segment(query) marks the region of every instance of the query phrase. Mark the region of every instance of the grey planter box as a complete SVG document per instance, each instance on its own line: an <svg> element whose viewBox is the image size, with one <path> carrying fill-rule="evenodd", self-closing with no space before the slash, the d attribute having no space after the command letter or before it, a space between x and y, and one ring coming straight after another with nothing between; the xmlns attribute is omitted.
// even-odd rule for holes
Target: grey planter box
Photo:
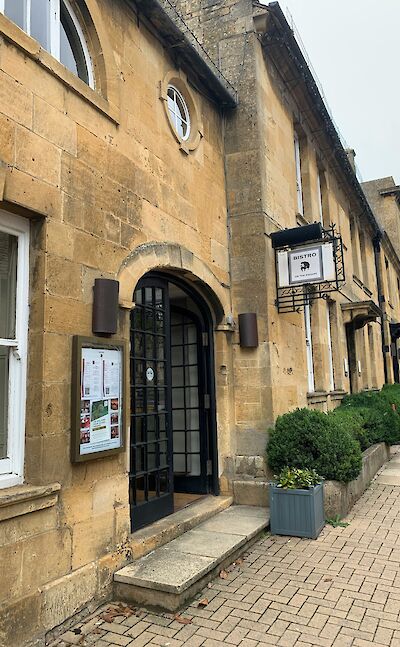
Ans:
<svg viewBox="0 0 400 647"><path fill-rule="evenodd" d="M299 489L286 489L277 487L274 483L271 483L270 492L270 526L271 534L286 535L316 539L324 526L325 522L324 514L323 483L307 490Z"/></svg>

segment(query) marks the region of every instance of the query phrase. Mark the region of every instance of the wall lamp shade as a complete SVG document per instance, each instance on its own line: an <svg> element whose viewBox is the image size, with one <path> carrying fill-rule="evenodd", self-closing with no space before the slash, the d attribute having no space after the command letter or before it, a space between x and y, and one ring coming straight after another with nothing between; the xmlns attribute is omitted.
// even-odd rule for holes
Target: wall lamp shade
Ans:
<svg viewBox="0 0 400 647"><path fill-rule="evenodd" d="M257 317L256 313L244 313L239 315L239 328L240 346L243 348L256 348L258 345L258 334Z"/></svg>
<svg viewBox="0 0 400 647"><path fill-rule="evenodd" d="M119 282L115 280L99 278L95 279L94 288L93 313L92 328L94 334L99 335L111 335L117 333L119 292Z"/></svg>

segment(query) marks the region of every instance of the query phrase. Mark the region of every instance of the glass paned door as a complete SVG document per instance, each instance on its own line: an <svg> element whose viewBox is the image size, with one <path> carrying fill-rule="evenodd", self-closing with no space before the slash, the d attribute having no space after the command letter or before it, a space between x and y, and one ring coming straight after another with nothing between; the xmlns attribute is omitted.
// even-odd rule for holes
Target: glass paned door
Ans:
<svg viewBox="0 0 400 647"><path fill-rule="evenodd" d="M174 490L178 492L202 493L206 490L207 446L207 432L203 402L204 394L201 356L202 356L200 323L194 315L188 311L177 307L171 307L171 359L172 375L171 379L172 397L173 460L174 470Z"/></svg>
<svg viewBox="0 0 400 647"><path fill-rule="evenodd" d="M134 295L135 306L131 316L131 352L130 356L131 398L130 498L132 530L135 530L173 512L173 486L170 387L170 334L168 284L163 280L145 279L139 283Z"/></svg>

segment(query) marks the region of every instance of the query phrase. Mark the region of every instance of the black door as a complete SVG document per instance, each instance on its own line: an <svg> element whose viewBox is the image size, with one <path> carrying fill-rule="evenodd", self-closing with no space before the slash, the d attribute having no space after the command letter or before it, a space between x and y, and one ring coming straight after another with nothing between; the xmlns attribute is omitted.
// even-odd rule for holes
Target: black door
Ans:
<svg viewBox="0 0 400 647"><path fill-rule="evenodd" d="M130 497L132 531L174 512L173 492L200 494L218 493L218 481L213 363L211 339L212 321L205 304L191 289L176 279L168 280L161 275L152 272L139 282L134 294L135 307L131 315L131 353L130 358L131 396ZM176 287L188 305L184 307L176 305ZM169 288L173 284L175 297L170 297Z"/></svg>
<svg viewBox="0 0 400 647"><path fill-rule="evenodd" d="M173 470L171 416L170 327L168 291L168 283L160 279L143 279L138 285L134 295L135 306L131 316L131 354L130 358L131 392L131 436L130 459L130 498L132 531L142 527L173 512Z"/></svg>
<svg viewBox="0 0 400 647"><path fill-rule="evenodd" d="M206 349L203 348L203 332L201 322L197 316L185 309L171 306L171 368L173 452L174 491L179 492L203 494L207 492L207 470L209 449L208 434L208 402L206 402L204 361Z"/></svg>

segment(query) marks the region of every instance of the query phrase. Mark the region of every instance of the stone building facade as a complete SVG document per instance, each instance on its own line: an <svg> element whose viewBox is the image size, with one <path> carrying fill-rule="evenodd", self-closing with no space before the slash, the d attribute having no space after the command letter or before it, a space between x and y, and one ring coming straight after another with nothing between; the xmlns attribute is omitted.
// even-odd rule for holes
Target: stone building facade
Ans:
<svg viewBox="0 0 400 647"><path fill-rule="evenodd" d="M17 647L63 622L79 608L110 593L113 572L131 558L134 530L172 511L174 494L234 494L238 502L264 502L266 431L279 414L299 406L313 406L325 411L337 405L349 389L380 388L384 378L375 241L383 232L365 198L302 55L276 3L267 8L247 0L216 1L209 6L197 0L175 2L177 13L169 0L51 0L57 12L41 16L50 26L43 34L35 19L0 3L0 369L0 561L7 564L0 589L0 643ZM116 404L122 423L114 423L126 440L125 452L77 463L71 456L72 394L77 363L73 353L74 337L93 338L93 289L96 278L119 282L118 330L109 340L126 344L123 410ZM328 299L312 300L301 312L278 313L272 233L315 222L335 225L343 240L346 283ZM256 312L259 344L247 349L240 344L238 315ZM87 440L85 403L78 413L81 446Z"/></svg>
<svg viewBox="0 0 400 647"><path fill-rule="evenodd" d="M389 177L362 183L362 188L383 231L381 238L378 245L382 296L381 301L381 307L383 314L383 324L382 329L383 345L387 382L400 382L399 358L400 316L400 266L399 262L400 246L400 188L395 183L393 177Z"/></svg>
<svg viewBox="0 0 400 647"><path fill-rule="evenodd" d="M231 255L233 303L238 312L252 310L258 313L261 336L259 351L248 358L238 349L234 364L235 373L237 461L240 471L247 477L252 459L245 454L260 455L263 449L265 428L280 414L298 406L310 406L325 410L336 406L346 392L380 387L384 382L379 301L374 240L381 235L381 229L357 181L351 154L344 150L306 60L278 4L273 2L267 7L251 0L232 0L229 4L218 2L206 5L198 0L176 0L175 5L227 77L239 91L240 108L226 118L225 140L229 223L231 234ZM313 300L305 312L279 314L276 307L275 258L270 235L280 230L319 221L326 227L334 223L343 240L346 281L344 287L326 300ZM253 367L251 383L248 376L249 364Z"/></svg>
<svg viewBox="0 0 400 647"><path fill-rule="evenodd" d="M120 281L117 339L130 342L130 317L136 284L144 276L156 268L165 281L164 299L169 301L169 288L182 307L190 300L184 285L199 293L211 316L216 363L215 391L221 404L218 409L219 461L231 455L229 432L232 425L229 402L232 390L228 352L231 306L222 129L223 106L236 104L235 92L206 58L206 54L189 42L179 56L173 42L183 35L162 8L148 15L123 1L91 0L61 4L61 10L70 15L61 25L75 50L75 62L83 67L81 43L88 49L93 81L68 69L42 45L13 22L19 17L0 14L0 116L2 285L2 338L11 338L1 349L2 458L10 455L11 467L5 466L0 493L0 562L7 565L1 584L1 644L16 647L29 638L52 628L94 596L101 597L109 588L113 570L126 559L131 529L129 493L130 450L112 457L75 464L70 461L72 342L74 335L92 336L93 287L95 278L112 278ZM178 89L190 110L191 125L189 138L180 136L167 105L169 86ZM18 393L18 401L7 397L8 381ZM125 408L124 434L130 423L129 406ZM130 378L126 383L124 398L130 400ZM79 25L79 32L71 30L71 19ZM10 326L7 319L17 320L17 331ZM166 279L180 279L179 286Z"/></svg>

